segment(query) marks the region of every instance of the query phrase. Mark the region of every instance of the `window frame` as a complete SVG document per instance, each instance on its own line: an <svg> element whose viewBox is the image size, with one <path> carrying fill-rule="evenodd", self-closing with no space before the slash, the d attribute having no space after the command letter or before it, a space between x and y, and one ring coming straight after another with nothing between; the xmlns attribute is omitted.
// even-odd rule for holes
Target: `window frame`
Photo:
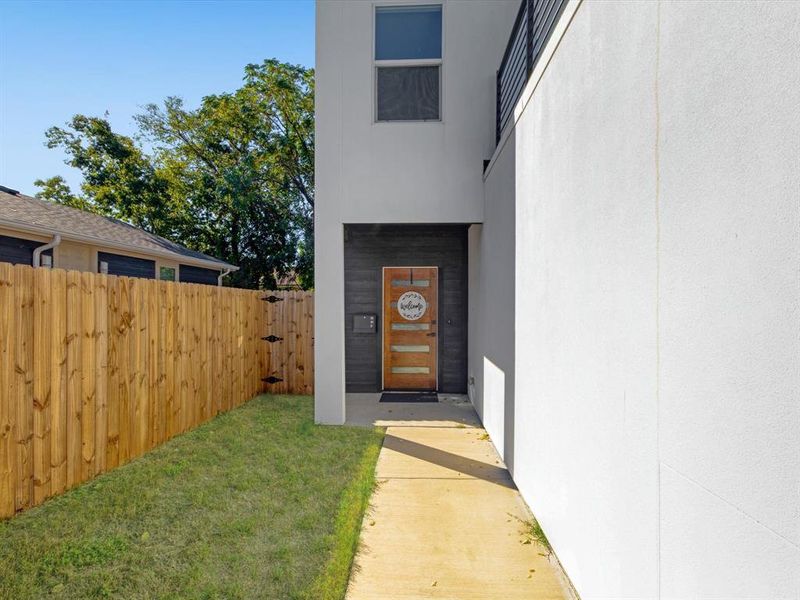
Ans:
<svg viewBox="0 0 800 600"><path fill-rule="evenodd" d="M179 282L179 277L178 270L177 266L173 266L169 265L159 264L158 267L158 281ZM162 270L172 270L172 279L165 279L162 275Z"/></svg>
<svg viewBox="0 0 800 600"><path fill-rule="evenodd" d="M374 2L371 6L372 13L371 20L372 25L371 40L372 90L373 125L387 125L416 123L435 124L444 122L443 116L444 96L443 82L444 60L446 53L445 24L446 20L446 8L444 0L387 0ZM441 10L442 29L441 34L441 57L434 59L401 59L379 60L375 58L376 52L376 41L377 9L388 7L413 7L416 6L439 6ZM414 67L417 66L438 66L439 81L438 108L439 119L378 120L378 69L382 67Z"/></svg>

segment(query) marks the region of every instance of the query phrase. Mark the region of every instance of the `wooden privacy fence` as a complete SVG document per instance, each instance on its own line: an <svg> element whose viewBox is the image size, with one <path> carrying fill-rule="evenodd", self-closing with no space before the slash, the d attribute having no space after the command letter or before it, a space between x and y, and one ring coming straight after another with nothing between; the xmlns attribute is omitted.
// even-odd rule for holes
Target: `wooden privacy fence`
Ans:
<svg viewBox="0 0 800 600"><path fill-rule="evenodd" d="M313 296L306 292L264 292L16 266L0 262L0 518L35 505L82 482L125 463L173 437L263 392L311 394L313 382ZM264 302L265 295L281 301ZM261 338L275 336L272 343Z"/></svg>

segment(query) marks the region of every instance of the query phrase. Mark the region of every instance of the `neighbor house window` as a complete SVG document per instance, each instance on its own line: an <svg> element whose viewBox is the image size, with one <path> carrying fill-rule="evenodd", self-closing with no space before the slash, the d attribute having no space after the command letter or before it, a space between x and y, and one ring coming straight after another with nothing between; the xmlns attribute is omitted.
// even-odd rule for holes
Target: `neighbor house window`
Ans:
<svg viewBox="0 0 800 600"><path fill-rule="evenodd" d="M375 12L375 46L374 50L376 90L376 121L437 121L441 119L442 18L442 5L427 5L407 6L378 6Z"/></svg>
<svg viewBox="0 0 800 600"><path fill-rule="evenodd" d="M165 281L175 281L176 277L176 270L174 267L170 267L160 266L159 273L159 279Z"/></svg>

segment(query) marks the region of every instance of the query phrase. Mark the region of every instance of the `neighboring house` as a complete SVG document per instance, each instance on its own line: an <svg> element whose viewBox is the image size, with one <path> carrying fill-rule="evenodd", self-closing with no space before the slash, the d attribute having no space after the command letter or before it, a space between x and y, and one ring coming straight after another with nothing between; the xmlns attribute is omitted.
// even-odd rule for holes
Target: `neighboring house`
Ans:
<svg viewBox="0 0 800 600"><path fill-rule="evenodd" d="M213 285L220 285L223 276L239 268L221 260L196 252L118 220L24 195L15 190L0 185L0 261L13 263L154 279Z"/></svg>
<svg viewBox="0 0 800 600"><path fill-rule="evenodd" d="M355 0L317 3L316 67L315 380L317 421L343 423L347 393L415 388L468 394L579 593L588 598L800 598L800 202L800 3L606 2L543 0L406 2Z"/></svg>

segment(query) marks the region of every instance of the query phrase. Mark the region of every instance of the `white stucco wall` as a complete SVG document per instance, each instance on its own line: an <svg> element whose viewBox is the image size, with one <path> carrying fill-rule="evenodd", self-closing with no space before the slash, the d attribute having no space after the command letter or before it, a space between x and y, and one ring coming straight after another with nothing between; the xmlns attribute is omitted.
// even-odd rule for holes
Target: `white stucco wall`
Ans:
<svg viewBox="0 0 800 600"><path fill-rule="evenodd" d="M489 159L494 148L495 73L518 8L518 0L484 0L468 2L443 1L442 121L433 123L374 123L373 13L375 5L420 4L422 0L396 0L374 3L357 0L335 1L317 2L316 55L315 342L316 420L325 423L340 423L344 421L343 223L477 223L483 219L483 160Z"/></svg>
<svg viewBox="0 0 800 600"><path fill-rule="evenodd" d="M800 2L744 4L722 11L695 2L685 7L666 3L661 10L661 46L659 74L660 122L660 377L659 419L662 534L662 592L665 598L685 597L688 592L737 598L800 598L800 212ZM691 530L688 548L681 541L686 529ZM711 564L713 576L705 574Z"/></svg>
<svg viewBox="0 0 800 600"><path fill-rule="evenodd" d="M469 376L475 380L473 403L497 450L513 473L515 362L515 336L514 321L515 299L515 169L514 152L499 156L493 167L493 175L485 185L486 218L480 229L480 239L471 245L470 264L477 274L470 283L471 326L469 331L470 347L468 366Z"/></svg>
<svg viewBox="0 0 800 600"><path fill-rule="evenodd" d="M488 209L515 204L514 385L514 478L542 525L582 598L800 598L800 269L800 3L582 2L516 127L488 174L481 246L486 245L488 229L508 227L506 212ZM475 246L481 258L479 287L507 263L507 252ZM497 349L489 339L472 343L471 365ZM511 317L491 316L484 301L472 320L494 319L502 330ZM514 186L505 183L511 162L515 167Z"/></svg>

